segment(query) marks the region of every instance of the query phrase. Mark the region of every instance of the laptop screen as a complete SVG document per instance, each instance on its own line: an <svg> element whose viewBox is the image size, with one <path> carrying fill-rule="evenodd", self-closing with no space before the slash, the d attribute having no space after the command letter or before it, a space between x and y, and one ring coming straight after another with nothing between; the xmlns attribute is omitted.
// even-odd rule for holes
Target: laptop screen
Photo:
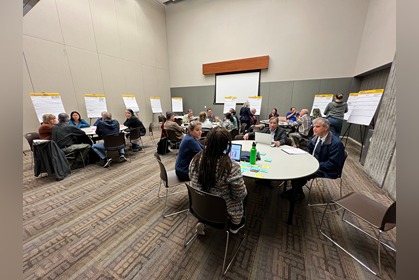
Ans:
<svg viewBox="0 0 419 280"><path fill-rule="evenodd" d="M242 146L243 145L239 144L232 143L231 150L229 154L230 158L235 161L238 161L239 163L241 156Z"/></svg>

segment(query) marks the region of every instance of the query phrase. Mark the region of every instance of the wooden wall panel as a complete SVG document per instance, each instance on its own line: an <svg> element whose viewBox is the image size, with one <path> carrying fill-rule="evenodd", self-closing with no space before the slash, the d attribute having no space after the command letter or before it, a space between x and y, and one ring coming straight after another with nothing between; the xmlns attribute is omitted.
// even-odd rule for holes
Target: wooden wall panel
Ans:
<svg viewBox="0 0 419 280"><path fill-rule="evenodd" d="M267 69L269 66L269 55L265 56L249 58L234 60L219 62L203 64L203 74L205 75L221 73L237 72L253 70Z"/></svg>

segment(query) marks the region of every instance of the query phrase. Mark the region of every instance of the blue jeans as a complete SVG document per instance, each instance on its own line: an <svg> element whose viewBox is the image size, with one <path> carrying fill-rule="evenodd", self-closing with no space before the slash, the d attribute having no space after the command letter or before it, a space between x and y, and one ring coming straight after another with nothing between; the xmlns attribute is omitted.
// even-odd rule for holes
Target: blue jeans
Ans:
<svg viewBox="0 0 419 280"><path fill-rule="evenodd" d="M339 137L342 129L343 124L343 120L342 119L338 119L333 117L329 117L326 119L330 122L330 126L329 131L330 131L335 135L338 137Z"/></svg>
<svg viewBox="0 0 419 280"><path fill-rule="evenodd" d="M97 143L92 145L92 149L94 150L96 154L98 154L101 159L106 159L106 155L104 151L105 150L104 143ZM124 148L122 148L118 151L120 155L124 155Z"/></svg>

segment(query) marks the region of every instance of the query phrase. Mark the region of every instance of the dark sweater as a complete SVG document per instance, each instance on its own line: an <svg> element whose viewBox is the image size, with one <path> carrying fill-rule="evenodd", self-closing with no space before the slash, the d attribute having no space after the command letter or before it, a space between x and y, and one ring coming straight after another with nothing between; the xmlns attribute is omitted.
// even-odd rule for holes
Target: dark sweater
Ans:
<svg viewBox="0 0 419 280"><path fill-rule="evenodd" d="M118 121L116 120L102 120L97 124L96 133L99 136L103 137L107 135L116 134L118 134L120 130L120 126Z"/></svg>

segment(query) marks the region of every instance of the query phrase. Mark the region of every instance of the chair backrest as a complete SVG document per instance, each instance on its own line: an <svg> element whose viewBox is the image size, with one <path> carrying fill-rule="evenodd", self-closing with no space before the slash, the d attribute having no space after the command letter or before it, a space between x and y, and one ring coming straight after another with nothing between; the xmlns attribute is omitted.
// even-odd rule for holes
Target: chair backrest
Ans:
<svg viewBox="0 0 419 280"><path fill-rule="evenodd" d="M247 124L246 123L242 123L241 126L240 132L241 134L245 134L245 128Z"/></svg>
<svg viewBox="0 0 419 280"><path fill-rule="evenodd" d="M30 147L31 151L33 151L33 140L38 139L40 139L39 134L38 132L29 132L31 133L26 133L24 136L28 143Z"/></svg>
<svg viewBox="0 0 419 280"><path fill-rule="evenodd" d="M153 135L153 124L152 121L149 125L149 135Z"/></svg>
<svg viewBox="0 0 419 280"><path fill-rule="evenodd" d="M113 134L107 135L103 137L105 150L112 151L118 150L125 147L126 146L125 139L125 134L122 132L118 133L120 134Z"/></svg>
<svg viewBox="0 0 419 280"><path fill-rule="evenodd" d="M166 169L163 163L162 162L160 157L156 151L154 154L154 157L155 155L157 161L159 165L160 171L160 179L165 182L165 187L168 187L168 177Z"/></svg>
<svg viewBox="0 0 419 280"><path fill-rule="evenodd" d="M137 140L140 138L140 129L138 126L137 128L133 128L130 130L130 134L129 135L130 141Z"/></svg>
<svg viewBox="0 0 419 280"><path fill-rule="evenodd" d="M176 131L171 129L166 129L165 132L166 130L168 140L172 141L173 142L179 142L182 141L178 139L176 133Z"/></svg>
<svg viewBox="0 0 419 280"><path fill-rule="evenodd" d="M185 183L187 187L188 191L189 199L189 210L198 220L215 227L220 228L226 228L228 221L228 217L226 203L222 197L199 190L191 187L189 183Z"/></svg>
<svg viewBox="0 0 419 280"><path fill-rule="evenodd" d="M380 230L385 231L387 231L395 227L396 225L396 202L393 202L389 207L384 215L381 225Z"/></svg>
<svg viewBox="0 0 419 280"><path fill-rule="evenodd" d="M239 133L237 128L235 128L230 131L230 132L232 139L236 139L235 138Z"/></svg>
<svg viewBox="0 0 419 280"><path fill-rule="evenodd" d="M344 151L344 158L341 168L339 172L339 176L340 178L344 167L344 165L348 156L348 153L345 149Z"/></svg>

